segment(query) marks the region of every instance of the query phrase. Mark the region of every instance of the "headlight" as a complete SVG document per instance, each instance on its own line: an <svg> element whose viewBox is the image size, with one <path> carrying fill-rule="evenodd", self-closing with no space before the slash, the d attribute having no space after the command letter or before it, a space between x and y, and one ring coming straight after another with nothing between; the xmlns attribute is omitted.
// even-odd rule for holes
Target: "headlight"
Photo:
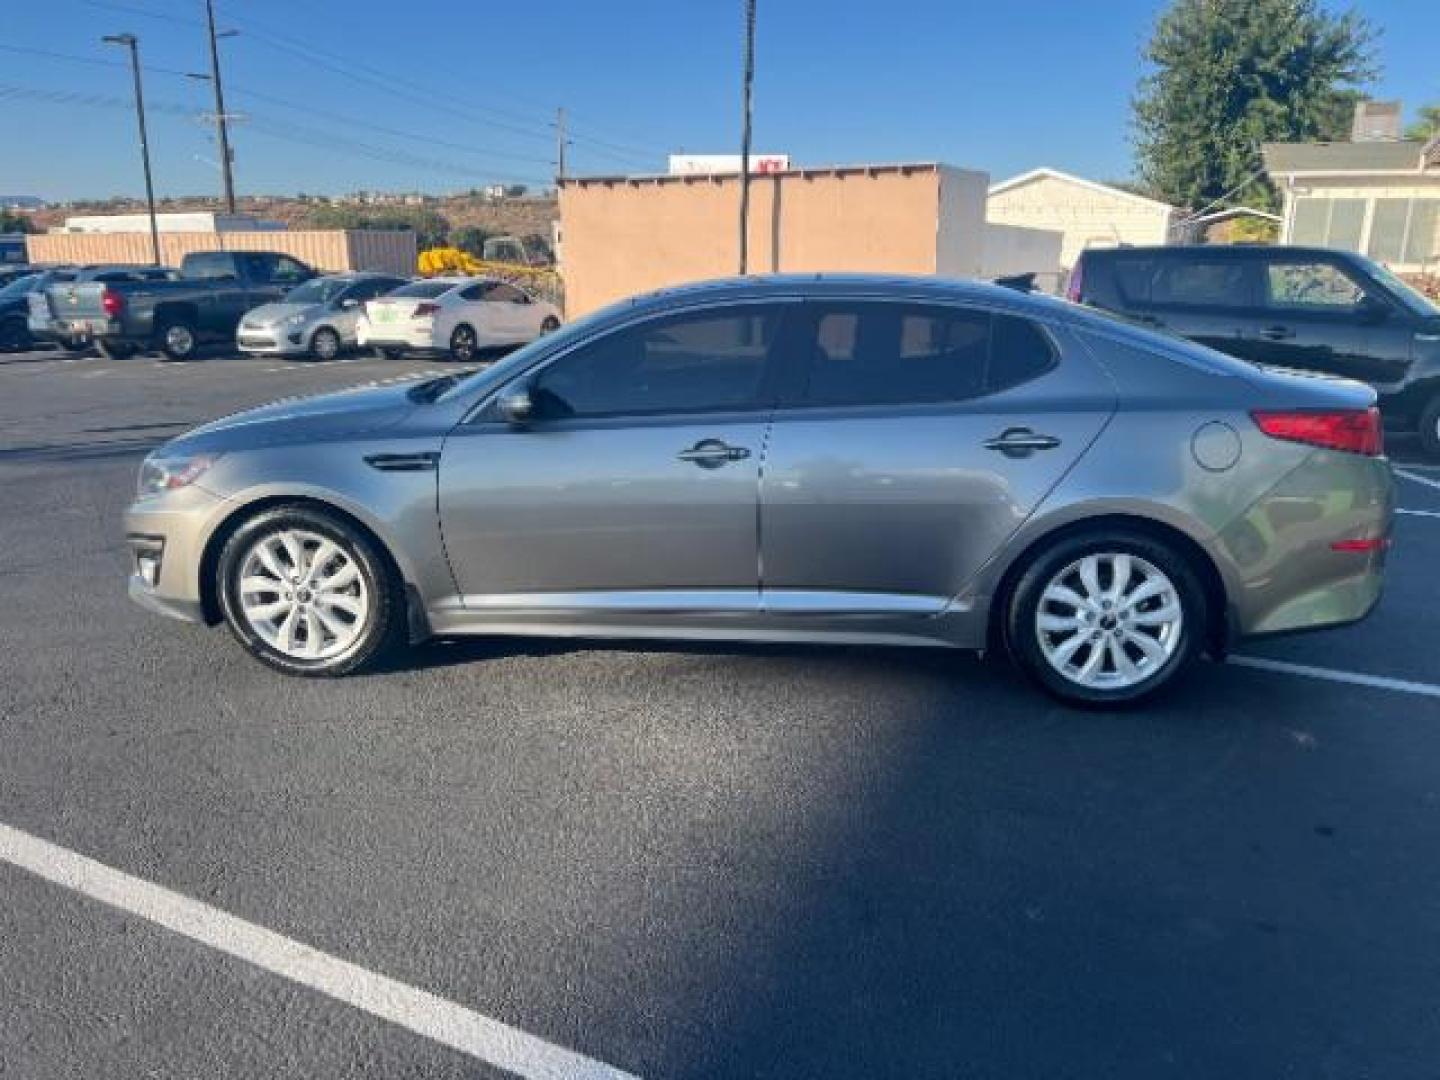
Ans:
<svg viewBox="0 0 1440 1080"><path fill-rule="evenodd" d="M218 459L219 455L207 454L179 455L158 453L146 458L141 466L138 483L138 496L143 498L163 492L182 488L191 484L208 470Z"/></svg>

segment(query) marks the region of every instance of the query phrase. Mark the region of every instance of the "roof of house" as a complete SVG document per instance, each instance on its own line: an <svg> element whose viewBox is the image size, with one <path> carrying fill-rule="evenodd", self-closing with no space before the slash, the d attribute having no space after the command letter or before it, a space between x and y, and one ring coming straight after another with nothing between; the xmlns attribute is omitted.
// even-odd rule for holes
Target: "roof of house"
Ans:
<svg viewBox="0 0 1440 1080"><path fill-rule="evenodd" d="M1429 145L1418 140L1382 142L1267 143L1262 146L1262 154L1267 171L1273 175L1291 175L1305 173L1360 173L1421 171Z"/></svg>
<svg viewBox="0 0 1440 1080"><path fill-rule="evenodd" d="M777 177L841 177L851 175L864 175L871 176L890 173L910 174L932 172L957 168L934 161L901 162L807 167L794 167L762 173L751 172L752 183ZM729 172L623 174L567 176L558 181L559 187L583 187L601 185L632 184L682 184L687 185L736 181L740 175L738 169Z"/></svg>
<svg viewBox="0 0 1440 1080"><path fill-rule="evenodd" d="M1109 185L1103 184L1047 167L1039 167L992 185L989 190L990 195L998 194L1041 178L1050 178L1069 182L1096 191L1144 204L1153 207L1172 211L1176 209L1172 205Z"/></svg>

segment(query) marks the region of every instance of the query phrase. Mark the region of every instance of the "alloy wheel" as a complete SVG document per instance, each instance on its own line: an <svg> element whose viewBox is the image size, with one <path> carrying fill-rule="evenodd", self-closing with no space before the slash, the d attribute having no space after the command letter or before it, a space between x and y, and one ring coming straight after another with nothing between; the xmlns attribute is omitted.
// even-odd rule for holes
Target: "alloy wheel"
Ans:
<svg viewBox="0 0 1440 1080"><path fill-rule="evenodd" d="M195 345L195 336L188 326L182 325L174 325L167 328L164 333L164 342L166 351L172 355L179 356L186 356L193 352Z"/></svg>
<svg viewBox="0 0 1440 1080"><path fill-rule="evenodd" d="M286 529L259 536L242 558L237 589L241 614L249 626L265 643L287 657L299 660L324 660L337 656L354 646L364 630L371 602L358 562L337 542L315 532L299 529Z"/></svg>
<svg viewBox="0 0 1440 1080"><path fill-rule="evenodd" d="M1165 667L1179 646L1184 626L1184 609L1176 584L1156 566L1139 556L1115 552L1084 555L1055 574L1044 588L1035 616L1035 628L1044 658L1066 681L1091 690L1122 690L1143 683Z"/></svg>
<svg viewBox="0 0 1440 1080"><path fill-rule="evenodd" d="M323 361L329 361L335 359L341 349L339 339L335 332L327 328L322 328L316 332L312 339L311 348L315 357Z"/></svg>
<svg viewBox="0 0 1440 1080"><path fill-rule="evenodd" d="M469 362L473 357L476 350L476 338L474 332L467 327L462 326L456 329L452 335L451 342L451 352L454 359L463 362Z"/></svg>

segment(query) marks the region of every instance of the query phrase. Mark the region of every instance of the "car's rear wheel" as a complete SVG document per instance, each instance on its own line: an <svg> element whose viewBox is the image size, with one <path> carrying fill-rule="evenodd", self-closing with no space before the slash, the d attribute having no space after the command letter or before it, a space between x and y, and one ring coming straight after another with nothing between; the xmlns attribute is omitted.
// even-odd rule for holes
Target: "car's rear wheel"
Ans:
<svg viewBox="0 0 1440 1080"><path fill-rule="evenodd" d="M341 348L340 338L336 331L328 327L322 327L315 332L311 339L310 346L310 354L314 359L322 361L332 361L339 355Z"/></svg>
<svg viewBox="0 0 1440 1080"><path fill-rule="evenodd" d="M548 334L553 332L559 328L560 324L559 320L554 316L547 316L543 321L541 325L540 331L542 335Z"/></svg>
<svg viewBox="0 0 1440 1080"><path fill-rule="evenodd" d="M463 363L467 363L473 360L478 349L478 343L475 331L470 326L463 324L456 327L452 333L449 345L449 351L453 360Z"/></svg>
<svg viewBox="0 0 1440 1080"><path fill-rule="evenodd" d="M341 517L306 506L284 506L260 513L243 524L227 541L218 562L217 591L226 621L239 641L262 663L288 674L311 676L342 676L370 664L397 643L405 625L403 593L398 579L372 539Z"/></svg>
<svg viewBox="0 0 1440 1080"><path fill-rule="evenodd" d="M1419 435L1422 448L1428 456L1440 458L1440 394L1437 394L1428 404L1422 413L1419 426Z"/></svg>
<svg viewBox="0 0 1440 1080"><path fill-rule="evenodd" d="M198 338L194 327L185 319L174 319L163 324L157 332L158 345L164 356L171 361L187 361L193 358L198 348Z"/></svg>
<svg viewBox="0 0 1440 1080"><path fill-rule="evenodd" d="M1120 530L1074 534L1043 551L1024 571L1010 595L1005 634L1012 656L1026 672L1048 692L1067 703L1084 706L1116 706L1138 702L1170 686L1198 654L1206 636L1207 615L1204 590L1186 557L1164 542L1142 531Z"/></svg>

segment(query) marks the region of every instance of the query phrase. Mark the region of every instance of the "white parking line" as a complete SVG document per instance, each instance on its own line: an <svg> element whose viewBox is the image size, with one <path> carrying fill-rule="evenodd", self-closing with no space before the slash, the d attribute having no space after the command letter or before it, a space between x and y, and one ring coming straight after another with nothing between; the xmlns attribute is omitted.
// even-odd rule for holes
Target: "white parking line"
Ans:
<svg viewBox="0 0 1440 1080"><path fill-rule="evenodd" d="M1286 674L1440 699L1440 685L1319 667L1259 657L1237 655L1228 657L1226 662L1238 666L1276 673Z"/></svg>
<svg viewBox="0 0 1440 1080"><path fill-rule="evenodd" d="M1393 470L1396 475L1412 481L1435 489L1440 490L1440 480L1435 479L1417 474L1407 470L1398 468Z"/></svg>
<svg viewBox="0 0 1440 1080"><path fill-rule="evenodd" d="M633 1075L563 1048L444 999L337 958L188 897L127 874L22 831L0 824L0 859L42 878L151 922L516 1075L547 1080L635 1080Z"/></svg>

